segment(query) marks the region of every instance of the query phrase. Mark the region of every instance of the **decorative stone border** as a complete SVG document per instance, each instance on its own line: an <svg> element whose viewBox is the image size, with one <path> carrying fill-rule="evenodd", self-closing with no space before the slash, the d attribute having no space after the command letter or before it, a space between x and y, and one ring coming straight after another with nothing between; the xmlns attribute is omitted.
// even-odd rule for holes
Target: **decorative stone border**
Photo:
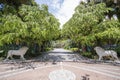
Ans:
<svg viewBox="0 0 120 80"><path fill-rule="evenodd" d="M76 78L75 74L72 72L67 70L61 69L62 70L57 70L50 72L49 77L50 80L75 80Z"/></svg>

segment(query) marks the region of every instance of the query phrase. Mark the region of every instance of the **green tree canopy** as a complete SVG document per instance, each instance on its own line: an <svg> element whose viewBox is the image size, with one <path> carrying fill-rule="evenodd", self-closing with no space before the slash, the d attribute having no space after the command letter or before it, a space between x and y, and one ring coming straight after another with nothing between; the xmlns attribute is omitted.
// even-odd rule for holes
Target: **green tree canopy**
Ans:
<svg viewBox="0 0 120 80"><path fill-rule="evenodd" d="M112 39L116 40L120 40L119 35L120 25L119 21L115 20L114 19L110 20L105 19L105 14L109 12L111 9L112 8L107 8L105 4L103 3L97 4L91 3L87 4L85 3L81 3L76 7L75 12L70 20L65 24L64 25L62 30L65 35L66 36L72 40L77 43L80 43L82 45L93 45L97 44L94 42L98 42L100 40L108 40Z"/></svg>
<svg viewBox="0 0 120 80"><path fill-rule="evenodd" d="M47 41L49 41L55 39L59 36L60 31L59 28L59 24L58 19L55 18L52 14L48 12L48 6L46 5L42 5L38 6L34 1L31 3L35 3L34 5L32 4L26 5L25 3L29 2L27 1L33 1L31 0L17 0L19 1L11 0L14 1L10 3L13 5L9 5L9 3L5 0L3 0L3 3L4 5L1 11L0 16L0 45L2 45L12 43L18 43L25 42L29 44L35 43L42 44L42 42ZM20 5L16 7L18 7L19 8L14 7L17 6L13 4L13 2L20 3Z"/></svg>

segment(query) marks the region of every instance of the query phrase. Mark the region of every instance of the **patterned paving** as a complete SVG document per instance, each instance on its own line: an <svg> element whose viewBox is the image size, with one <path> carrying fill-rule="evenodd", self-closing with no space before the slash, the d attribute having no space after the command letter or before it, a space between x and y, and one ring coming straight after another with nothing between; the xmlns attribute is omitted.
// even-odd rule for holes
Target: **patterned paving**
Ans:
<svg viewBox="0 0 120 80"><path fill-rule="evenodd" d="M8 63L0 63L0 80L50 80L49 77L50 73L55 71L64 70L69 71L74 74L75 74L76 78L75 80L120 80L120 66L118 66L112 65L108 63L104 63L100 62L96 63L92 62L93 63L89 63L89 61L85 63L81 62L83 61L73 62L75 60L83 60L82 57L77 55L78 54L73 54L69 51L61 49L56 49L43 56L44 60L42 59L44 61L41 61L41 59L37 61L31 61L27 60L27 62L21 63L20 61L16 62ZM63 78L62 80L64 80Z"/></svg>
<svg viewBox="0 0 120 80"><path fill-rule="evenodd" d="M120 67L118 66L114 66L103 64L88 64L84 63L68 62L63 62L62 65L61 64L59 61L58 63L54 65L50 62L46 62L48 63L41 63L41 66L37 67L34 70L33 68L27 69L18 69L14 71L15 70L11 70L11 72L9 71L5 71L3 75L3 72L0 72L0 80L49 80L49 74L54 71L59 70L61 70L61 66L62 66L63 69L66 70L70 71L76 75L76 80L83 80L84 77L88 77L91 80L120 80ZM39 65L39 62L38 63Z"/></svg>

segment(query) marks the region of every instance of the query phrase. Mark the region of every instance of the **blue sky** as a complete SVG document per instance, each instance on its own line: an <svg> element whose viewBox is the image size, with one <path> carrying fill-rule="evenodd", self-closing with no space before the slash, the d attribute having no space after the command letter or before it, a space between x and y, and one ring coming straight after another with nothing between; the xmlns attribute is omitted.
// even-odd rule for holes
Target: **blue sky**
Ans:
<svg viewBox="0 0 120 80"><path fill-rule="evenodd" d="M57 13L62 4L64 0L34 0L39 4L47 4L49 7L49 12L54 14Z"/></svg>
<svg viewBox="0 0 120 80"><path fill-rule="evenodd" d="M58 18L60 23L61 23L60 27L62 27L62 25L68 21L72 16L72 15L74 12L75 7L81 2L79 1L85 1L83 0L34 0L39 4L47 4L49 8L49 12L53 14L53 16L54 14L56 18Z"/></svg>
<svg viewBox="0 0 120 80"><path fill-rule="evenodd" d="M53 13L57 13L57 12L62 5L62 4L64 0L34 0L39 4L47 4L49 7L49 12L55 14Z"/></svg>

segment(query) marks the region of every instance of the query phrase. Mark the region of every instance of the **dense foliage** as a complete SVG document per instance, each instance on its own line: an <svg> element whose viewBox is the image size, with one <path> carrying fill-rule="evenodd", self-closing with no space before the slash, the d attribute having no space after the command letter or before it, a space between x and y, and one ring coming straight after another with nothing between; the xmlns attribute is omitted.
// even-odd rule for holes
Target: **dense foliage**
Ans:
<svg viewBox="0 0 120 80"><path fill-rule="evenodd" d="M70 20L65 24L64 25L62 30L63 34L65 34L64 36L71 39L72 41L78 45L79 44L83 49L83 50L87 51L84 49L90 46L94 46L98 45L100 46L105 45L118 44L120 40L120 22L117 20L113 18L109 19L104 18L106 17L105 14L112 10L111 8L107 8L105 4L103 3L95 4L91 2L91 3L87 4L89 3L81 3L76 7L75 12Z"/></svg>
<svg viewBox="0 0 120 80"><path fill-rule="evenodd" d="M33 0L17 0L19 1L13 0L9 3L8 1L4 0L2 0L0 6L0 46L3 46L7 44L7 45L12 44L19 45L23 43L27 44L27 45L31 46L35 44L39 45L40 46L44 46L44 45L47 41L48 43L52 40L54 40L59 37L59 34L60 32L58 19L55 18L52 14L48 12L48 6L46 5L40 5L40 6L36 4ZM15 5L18 4L20 5Z"/></svg>
<svg viewBox="0 0 120 80"><path fill-rule="evenodd" d="M113 8L112 9L108 14L110 19L115 13L120 22L120 1L118 0L103 0L107 7ZM115 3L115 1L116 1L116 2Z"/></svg>

